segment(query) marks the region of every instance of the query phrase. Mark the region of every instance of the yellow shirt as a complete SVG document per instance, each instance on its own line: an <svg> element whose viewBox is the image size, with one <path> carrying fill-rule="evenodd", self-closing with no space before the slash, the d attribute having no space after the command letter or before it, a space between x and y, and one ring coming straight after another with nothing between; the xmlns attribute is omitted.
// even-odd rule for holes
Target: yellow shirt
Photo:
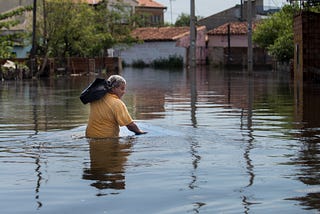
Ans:
<svg viewBox="0 0 320 214"><path fill-rule="evenodd" d="M99 100L90 103L90 111L88 124L86 130L86 137L93 138L97 138L118 137L120 132L119 126L125 126L129 124L133 121L124 103L119 99L117 95L113 94L107 93L104 97Z"/></svg>

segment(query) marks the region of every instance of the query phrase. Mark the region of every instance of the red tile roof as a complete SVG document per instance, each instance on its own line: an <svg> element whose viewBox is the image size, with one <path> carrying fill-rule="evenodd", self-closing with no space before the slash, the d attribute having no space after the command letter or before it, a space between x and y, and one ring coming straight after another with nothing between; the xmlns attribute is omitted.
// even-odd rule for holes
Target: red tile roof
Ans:
<svg viewBox="0 0 320 214"><path fill-rule="evenodd" d="M230 34L233 35L246 35L247 33L247 22L231 22L233 23L227 23L216 28L215 28L208 32L208 35L227 35L228 33L228 25L230 24ZM252 26L253 29L255 29L256 25L256 23L253 23Z"/></svg>
<svg viewBox="0 0 320 214"><path fill-rule="evenodd" d="M190 28L188 27L159 27L161 28L155 27L147 27L143 28L138 28L134 30L133 31L131 35L136 38L140 40L147 41L153 41L158 40L156 41L163 40L175 40L185 35L189 34Z"/></svg>
<svg viewBox="0 0 320 214"><path fill-rule="evenodd" d="M131 35L135 38L145 41L174 41L179 39L190 34L190 28L188 27L145 27L143 28L138 28L132 31ZM200 26L196 28L198 31L201 30L205 29L205 26Z"/></svg>
<svg viewBox="0 0 320 214"><path fill-rule="evenodd" d="M103 0L84 0L89 4L94 5L99 3Z"/></svg>
<svg viewBox="0 0 320 214"><path fill-rule="evenodd" d="M137 0L139 6L144 7L161 8L166 8L166 7L159 3L155 1L151 0ZM94 5L99 3L103 1L101 0L82 0L83 2L87 2L89 4Z"/></svg>
<svg viewBox="0 0 320 214"><path fill-rule="evenodd" d="M166 8L166 7L159 3L152 0L138 0L139 4L139 6L148 7L164 8Z"/></svg>
<svg viewBox="0 0 320 214"><path fill-rule="evenodd" d="M71 0L75 3L86 3L90 5L96 5L103 1L104 0Z"/></svg>

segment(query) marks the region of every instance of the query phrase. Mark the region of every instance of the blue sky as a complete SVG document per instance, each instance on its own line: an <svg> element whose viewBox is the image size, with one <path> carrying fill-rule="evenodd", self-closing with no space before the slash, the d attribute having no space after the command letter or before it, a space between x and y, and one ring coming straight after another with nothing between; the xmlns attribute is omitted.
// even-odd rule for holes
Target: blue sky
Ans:
<svg viewBox="0 0 320 214"><path fill-rule="evenodd" d="M204 17L214 14L227 9L236 5L236 4L240 4L241 0L195 0L195 14ZM167 22L171 22L171 16L172 14L172 19L173 23L174 23L177 17L182 13L190 14L190 0L155 0L155 1L164 5L167 7L167 11L165 13L165 21ZM287 2L285 1L287 0L264 0L264 5L280 7ZM172 11L171 8L171 4L172 6Z"/></svg>

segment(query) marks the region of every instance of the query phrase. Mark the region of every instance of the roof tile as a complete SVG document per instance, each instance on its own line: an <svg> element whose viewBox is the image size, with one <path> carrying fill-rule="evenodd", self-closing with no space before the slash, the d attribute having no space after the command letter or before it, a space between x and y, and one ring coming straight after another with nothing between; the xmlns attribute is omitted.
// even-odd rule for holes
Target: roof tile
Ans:
<svg viewBox="0 0 320 214"><path fill-rule="evenodd" d="M144 41L167 40L175 40L187 34L189 34L190 28L188 27L159 27L161 28L155 27L146 27L144 28L138 28L132 31L132 36L136 38Z"/></svg>
<svg viewBox="0 0 320 214"><path fill-rule="evenodd" d="M247 34L247 28L248 30L247 23L248 22L231 22L231 23L227 23L220 26L216 28L215 28L208 32L208 35L227 35L228 33L228 25L230 24L230 34L233 35L243 35ZM252 26L253 29L255 29L256 25L256 23L253 23Z"/></svg>
<svg viewBox="0 0 320 214"><path fill-rule="evenodd" d="M166 7L161 4L152 0L138 0L139 4L139 6L148 7L164 8Z"/></svg>

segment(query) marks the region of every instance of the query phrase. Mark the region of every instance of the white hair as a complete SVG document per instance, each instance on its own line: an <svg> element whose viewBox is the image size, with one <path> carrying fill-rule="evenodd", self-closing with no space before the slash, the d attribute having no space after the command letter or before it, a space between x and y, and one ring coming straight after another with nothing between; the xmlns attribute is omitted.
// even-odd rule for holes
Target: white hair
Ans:
<svg viewBox="0 0 320 214"><path fill-rule="evenodd" d="M107 85L109 90L112 90L110 89L118 87L122 84L126 84L126 81L122 76L118 75L111 75L107 80Z"/></svg>

